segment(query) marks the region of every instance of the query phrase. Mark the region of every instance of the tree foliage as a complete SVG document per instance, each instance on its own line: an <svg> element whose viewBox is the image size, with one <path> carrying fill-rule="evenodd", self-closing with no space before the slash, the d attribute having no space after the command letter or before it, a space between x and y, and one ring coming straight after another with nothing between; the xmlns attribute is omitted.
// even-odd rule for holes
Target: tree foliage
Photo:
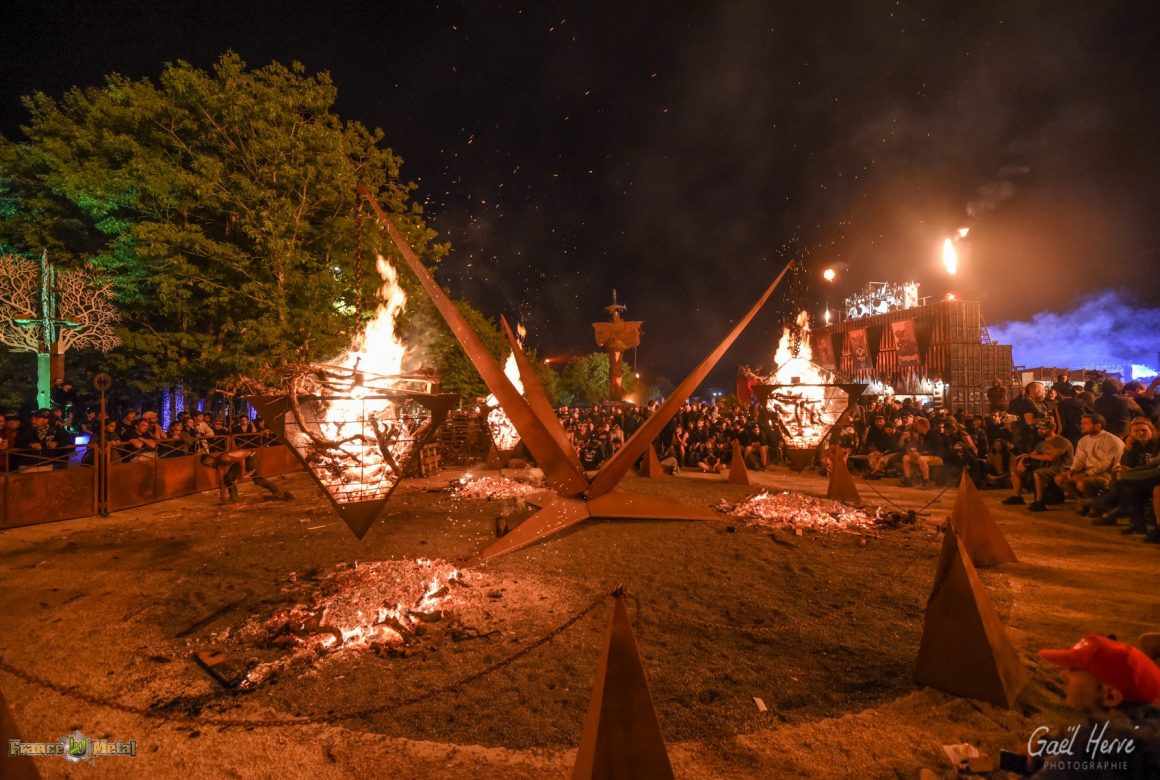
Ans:
<svg viewBox="0 0 1160 780"><path fill-rule="evenodd" d="M567 364L563 370L558 382L559 400L566 404L597 404L607 399L609 388L609 358L605 352L592 352ZM627 363L622 362L621 367L624 392L626 397L637 390L637 381L634 373Z"/></svg>
<svg viewBox="0 0 1160 780"><path fill-rule="evenodd" d="M401 160L382 144L382 133L339 118L333 111L337 91L327 74L308 74L300 64L249 69L238 56L228 53L208 72L182 62L166 66L157 83L111 75L103 86L72 90L59 100L37 93L24 100L31 116L20 143L0 138L0 244L45 249L62 266L87 264L114 281L123 319L123 347L108 360L117 376L145 391L177 383L202 392L239 373L269 380L291 363L331 358L346 348L359 320L373 312L378 282L374 254L394 250L356 195L355 182L364 181L428 265L445 253L409 196L415 186L400 179Z"/></svg>

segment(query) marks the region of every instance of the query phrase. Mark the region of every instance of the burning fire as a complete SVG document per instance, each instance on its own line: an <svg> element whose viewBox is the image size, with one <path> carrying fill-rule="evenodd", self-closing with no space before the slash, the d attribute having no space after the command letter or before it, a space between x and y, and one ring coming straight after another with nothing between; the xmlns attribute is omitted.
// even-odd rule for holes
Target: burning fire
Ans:
<svg viewBox="0 0 1160 780"><path fill-rule="evenodd" d="M263 621L252 620L235 632L234 640L245 643L274 644L293 647L293 652L276 660L260 664L251 670L241 684L242 689L252 687L293 666L338 652L364 650L376 644L391 645L407 644L420 625L440 620L445 610L456 602L451 588L460 584L461 573L452 564L424 559L358 563L322 578L310 606L299 604L290 609L276 612ZM218 643L230 640L228 629L212 638Z"/></svg>
<svg viewBox="0 0 1160 780"><path fill-rule="evenodd" d="M948 273L951 275L957 274L958 260L958 255L952 239L948 238L944 242L942 250L942 255L943 263Z"/></svg>
<svg viewBox="0 0 1160 780"><path fill-rule="evenodd" d="M770 527L786 526L821 531L857 530L874 526L877 519L860 510L837 501L784 491L779 493L773 492L762 492L735 504L723 500L718 508L729 515L750 520L749 524Z"/></svg>
<svg viewBox="0 0 1160 780"><path fill-rule="evenodd" d="M502 408L494 395L489 395L484 404L490 409L487 416L487 424L497 450L504 452L509 452L517 447L520 441L520 435ZM512 383L520 395L524 395L524 388L513 350L508 357L504 366L504 374ZM522 325L517 324L518 334L521 340L526 332Z"/></svg>
<svg viewBox="0 0 1160 780"><path fill-rule="evenodd" d="M378 292L378 304L374 318L352 339L351 349L326 365L314 366L294 380L294 394L310 397L294 404L296 425L286 427L291 444L306 454L311 470L335 501L341 503L373 500L385 497L397 483L430 414L428 410L407 396L407 392L431 392L431 382L400 375L406 348L396 329L396 318L406 305L406 296L398 282L396 269L380 255L376 265L383 282Z"/></svg>
<svg viewBox="0 0 1160 780"><path fill-rule="evenodd" d="M766 383L775 385L766 402L766 409L777 421L791 449L811 449L817 446L846 409L848 402L848 394L834 384L838 381L836 375L811 362L809 315L803 310L796 319L798 333L796 337L789 327L784 329L775 356L776 370Z"/></svg>

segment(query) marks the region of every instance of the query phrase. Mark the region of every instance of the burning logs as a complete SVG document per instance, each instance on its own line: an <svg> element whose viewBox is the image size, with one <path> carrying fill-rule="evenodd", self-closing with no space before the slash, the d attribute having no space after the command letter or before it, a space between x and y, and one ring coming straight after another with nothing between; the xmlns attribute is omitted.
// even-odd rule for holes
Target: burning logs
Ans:
<svg viewBox="0 0 1160 780"><path fill-rule="evenodd" d="M543 493L545 489L536 487L501 476L484 476L474 477L470 474L466 474L451 484L450 491L457 498L476 500L499 500L524 497L532 494Z"/></svg>

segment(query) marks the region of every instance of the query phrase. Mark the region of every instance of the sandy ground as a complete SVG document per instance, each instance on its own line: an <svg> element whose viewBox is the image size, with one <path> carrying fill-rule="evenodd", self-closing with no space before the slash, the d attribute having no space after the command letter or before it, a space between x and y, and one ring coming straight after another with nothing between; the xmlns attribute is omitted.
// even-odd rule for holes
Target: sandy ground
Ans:
<svg viewBox="0 0 1160 780"><path fill-rule="evenodd" d="M802 533L751 526L743 522L588 522L555 539L459 574L463 584L449 589L444 616L388 652L344 651L311 658L245 693L227 692L190 660L195 651L224 651L244 666L285 656L285 643L246 635L245 628L312 599L328 576L359 562L394 560L464 561L494 538L495 517L522 518L514 501L462 501L439 489L462 472L446 471L434 479L404 482L367 538L356 541L303 473L283 479L299 498L292 502L260 502L258 488L246 484L240 505L219 508L215 492L98 518L0 532L0 658L57 688L0 670L0 685L23 739L48 741L77 729L91 737L138 741L139 756L72 765L57 757L36 760L43 777L482 777L564 777L570 772L611 607L609 599L543 645L535 643L618 585L624 585L656 708L678 777L916 777L921 767L954 777L939 745L968 741L993 755L1026 742L1034 727L1074 722L1060 707L1060 678L1034 655L1040 647L1065 647L1089 631L1130 638L1160 625L1160 600L1154 583L1160 551L1062 510L1036 515L998 505L999 494L984 494L1021 561L980 574L1033 678L1011 711L915 686L912 672L945 518L955 495L948 490L915 525L869 533ZM721 476L627 477L621 489L706 506L751 495L763 486L822 493L824 479L777 470L753 475L753 487L730 485ZM921 508L937 491L900 488L887 481L859 484L866 506ZM495 671L458 686L456 682L497 664Z"/></svg>

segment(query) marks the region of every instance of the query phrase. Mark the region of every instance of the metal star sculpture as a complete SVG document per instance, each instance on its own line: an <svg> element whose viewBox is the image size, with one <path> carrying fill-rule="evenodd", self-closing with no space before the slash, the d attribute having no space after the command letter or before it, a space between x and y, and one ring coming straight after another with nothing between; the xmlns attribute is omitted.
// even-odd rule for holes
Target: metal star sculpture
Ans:
<svg viewBox="0 0 1160 780"><path fill-rule="evenodd" d="M367 201L489 388L521 435L526 446L557 495L517 527L485 549L472 562L482 562L529 546L590 518L704 520L723 522L724 518L711 510L643 496L614 492L616 486L709 373L766 302L792 266L792 260L715 349L690 373L662 404L591 479L586 476L576 454L517 340L505 320L502 325L515 354L525 393L521 395L463 317L419 260L416 254L364 185L358 184L358 192Z"/></svg>

